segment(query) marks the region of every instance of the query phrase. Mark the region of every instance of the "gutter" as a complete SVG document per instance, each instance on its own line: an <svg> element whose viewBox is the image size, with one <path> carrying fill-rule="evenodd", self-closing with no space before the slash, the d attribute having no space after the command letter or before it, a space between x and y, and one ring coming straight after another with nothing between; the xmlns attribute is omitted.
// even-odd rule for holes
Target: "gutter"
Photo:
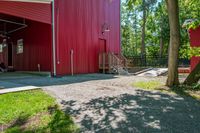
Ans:
<svg viewBox="0 0 200 133"><path fill-rule="evenodd" d="M56 73L56 47L55 32L55 0L52 0L52 45L53 59L53 76L54 76L58 75Z"/></svg>

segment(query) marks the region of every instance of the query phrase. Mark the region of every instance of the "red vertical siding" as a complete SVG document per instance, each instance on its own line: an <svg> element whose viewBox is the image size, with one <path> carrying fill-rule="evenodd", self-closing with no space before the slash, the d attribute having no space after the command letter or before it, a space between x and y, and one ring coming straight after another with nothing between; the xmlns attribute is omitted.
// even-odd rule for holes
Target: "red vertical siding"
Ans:
<svg viewBox="0 0 200 133"><path fill-rule="evenodd" d="M200 57L192 57L191 60L191 70L193 70L200 61Z"/></svg>
<svg viewBox="0 0 200 133"><path fill-rule="evenodd" d="M19 17L28 19L45 23L51 24L51 3L38 3L26 2L8 1L3 1L1 0L0 3L0 13L2 13L10 15Z"/></svg>
<svg viewBox="0 0 200 133"><path fill-rule="evenodd" d="M190 35L190 39L191 47L200 47L200 25L197 29L193 30L191 30L189 31ZM200 57L192 57L191 60L191 69L192 71L199 62L200 60Z"/></svg>
<svg viewBox="0 0 200 133"><path fill-rule="evenodd" d="M193 30L191 30L189 31L190 35L190 42L192 47L200 47L200 25L197 29Z"/></svg>
<svg viewBox="0 0 200 133"><path fill-rule="evenodd" d="M63 0L56 0L56 9L55 7L56 12L55 17L56 15L56 39L57 45L56 43L57 48L56 52L57 52L56 56L57 64L57 74L59 75L70 74L70 50L73 49L74 51L74 73L91 73L98 72L98 55L101 48L100 44L100 39L104 39L106 43L106 47L108 52L112 52L119 53L120 51L120 0L113 0L111 3L110 0L73 0L69 1ZM110 32L106 32L103 36L102 34L102 26L105 22L110 28Z"/></svg>
<svg viewBox="0 0 200 133"><path fill-rule="evenodd" d="M14 45L14 51L13 49L14 59L14 67L16 70L31 71L37 71L38 69L38 64L42 65L41 66L41 71L51 71L52 62L51 45L52 44L51 37L51 25L47 24L45 24L33 21L27 21L27 23L28 27L25 29L17 32L11 36L12 41ZM23 39L24 41L24 53L22 54L16 54L17 39Z"/></svg>

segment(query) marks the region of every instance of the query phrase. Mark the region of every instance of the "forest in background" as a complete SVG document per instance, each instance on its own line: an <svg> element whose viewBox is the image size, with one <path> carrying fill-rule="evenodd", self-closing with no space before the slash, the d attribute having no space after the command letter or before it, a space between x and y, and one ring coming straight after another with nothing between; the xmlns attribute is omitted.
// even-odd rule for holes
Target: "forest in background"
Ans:
<svg viewBox="0 0 200 133"><path fill-rule="evenodd" d="M144 57L148 56L155 57L166 57L168 54L169 38L170 32L168 16L167 9L165 2L165 0L134 0L134 4L130 8L129 0L121 0L121 17L122 39L122 50L123 54L127 57ZM187 19L200 19L200 7L195 5L200 5L200 0L179 0L179 18L181 26ZM181 28L181 42L179 52L179 58L190 58L190 47L188 33L186 28Z"/></svg>

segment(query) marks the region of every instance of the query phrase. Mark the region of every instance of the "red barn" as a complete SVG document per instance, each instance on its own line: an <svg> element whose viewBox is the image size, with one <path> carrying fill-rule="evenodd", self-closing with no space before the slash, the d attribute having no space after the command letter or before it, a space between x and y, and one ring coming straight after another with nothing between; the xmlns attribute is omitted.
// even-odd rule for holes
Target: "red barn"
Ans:
<svg viewBox="0 0 200 133"><path fill-rule="evenodd" d="M194 30L192 28L189 32L190 38L191 47L200 47L200 25L198 28ZM195 57L195 56L191 58L191 69L192 71L199 62L200 60L200 57Z"/></svg>
<svg viewBox="0 0 200 133"><path fill-rule="evenodd" d="M12 66L15 70L22 71L46 71L51 72L53 76L60 75L64 75L74 73L93 73L98 72L98 54L101 52L107 52L120 53L120 0L0 0L0 62L4 62L8 66Z"/></svg>

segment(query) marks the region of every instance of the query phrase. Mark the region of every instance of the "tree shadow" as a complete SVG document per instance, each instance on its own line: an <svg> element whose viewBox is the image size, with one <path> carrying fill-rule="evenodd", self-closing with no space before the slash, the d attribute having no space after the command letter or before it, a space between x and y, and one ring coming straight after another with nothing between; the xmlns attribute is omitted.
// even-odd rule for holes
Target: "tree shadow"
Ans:
<svg viewBox="0 0 200 133"><path fill-rule="evenodd" d="M39 122L38 125L31 128L28 126L26 125L34 124L30 120L32 116L27 115L23 113L22 115L21 115L13 122L6 127L3 128L5 128L4 131L6 133L74 133L79 132L79 128L76 126L74 122L70 116L66 114L56 106L54 107L49 107L48 111L49 115L51 115L50 119L46 125L41 126Z"/></svg>
<svg viewBox="0 0 200 133"><path fill-rule="evenodd" d="M4 88L13 88L17 87L34 86L42 87L46 86L63 85L78 83L90 81L97 80L113 79L116 78L115 75L109 74L82 74L71 76L56 77L54 78L42 76L32 75L28 74L26 75L25 76L23 75L18 77L14 76L13 78L11 74L11 76L7 76L7 78L4 78L3 74L2 77L0 74L0 81L2 85L0 85Z"/></svg>
<svg viewBox="0 0 200 133"><path fill-rule="evenodd" d="M169 90L177 94L178 95L183 96L190 97L194 99L199 100L200 98L200 84L196 84L188 86L189 85L182 85L184 84L177 86L173 87L172 86Z"/></svg>
<svg viewBox="0 0 200 133"><path fill-rule="evenodd" d="M77 101L62 101L62 103L65 108L65 112L73 116L77 123L81 124L81 132L98 132L103 133L108 132L139 133L190 133L198 133L200 129L200 102L190 97L185 96L169 95L157 92L153 92L140 90L136 90L136 94L124 94L116 96L110 97L102 97L91 100L85 103L81 103Z"/></svg>

